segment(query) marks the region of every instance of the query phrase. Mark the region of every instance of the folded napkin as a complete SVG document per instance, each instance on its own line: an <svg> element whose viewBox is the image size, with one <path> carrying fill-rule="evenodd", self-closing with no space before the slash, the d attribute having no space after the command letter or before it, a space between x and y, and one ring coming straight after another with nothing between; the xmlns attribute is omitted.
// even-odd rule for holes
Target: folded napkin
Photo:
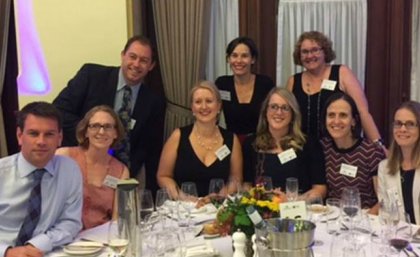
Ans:
<svg viewBox="0 0 420 257"><path fill-rule="evenodd" d="M209 242L205 240L203 236L200 236L188 242L186 248L185 257L205 257L218 255L218 251L213 248Z"/></svg>

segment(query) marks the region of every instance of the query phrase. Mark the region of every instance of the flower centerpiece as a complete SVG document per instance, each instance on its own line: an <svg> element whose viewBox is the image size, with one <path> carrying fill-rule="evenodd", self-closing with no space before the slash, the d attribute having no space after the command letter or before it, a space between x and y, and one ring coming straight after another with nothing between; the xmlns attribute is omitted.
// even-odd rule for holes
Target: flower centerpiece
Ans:
<svg viewBox="0 0 420 257"><path fill-rule="evenodd" d="M274 191L266 191L262 185L258 185L252 188L241 196L229 196L224 203L218 210L216 221L216 225L221 235L230 235L239 229L249 237L251 237L254 233L254 225L248 216L246 209L250 205L254 207L264 219L267 219L279 216L279 203L284 202L284 198Z"/></svg>

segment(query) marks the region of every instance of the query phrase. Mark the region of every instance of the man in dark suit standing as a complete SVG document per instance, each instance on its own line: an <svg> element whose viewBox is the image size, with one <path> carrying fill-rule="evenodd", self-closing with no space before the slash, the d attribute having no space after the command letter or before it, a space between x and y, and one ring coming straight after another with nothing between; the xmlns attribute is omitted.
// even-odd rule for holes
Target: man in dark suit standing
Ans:
<svg viewBox="0 0 420 257"><path fill-rule="evenodd" d="M121 113L121 109L127 104L130 108L127 128L128 136L128 145L116 151L116 157L129 166L131 177L137 177L144 163L146 171L146 187L154 191L158 188L156 181L156 173L163 141L164 99L156 94L143 83L145 77L154 67L156 63L153 47L148 38L141 36L134 36L128 40L121 54L121 67L111 67L95 64L84 64L73 79L69 81L67 87L62 90L53 103L63 114L63 146L76 146L75 129L77 124L92 107L103 104L113 107L117 113ZM129 149L127 153L128 158L124 159L120 150ZM130 92L129 98L126 94L128 88ZM124 119L122 113L119 118Z"/></svg>

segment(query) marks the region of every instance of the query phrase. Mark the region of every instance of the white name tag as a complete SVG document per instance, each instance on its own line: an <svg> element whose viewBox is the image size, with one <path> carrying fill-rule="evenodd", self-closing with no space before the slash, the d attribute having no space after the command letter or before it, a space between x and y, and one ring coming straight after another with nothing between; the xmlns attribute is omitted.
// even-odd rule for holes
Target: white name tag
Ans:
<svg viewBox="0 0 420 257"><path fill-rule="evenodd" d="M218 159L221 161L232 152L230 150L226 145L224 145L220 147L215 153Z"/></svg>
<svg viewBox="0 0 420 257"><path fill-rule="evenodd" d="M336 81L324 79L322 82L321 87L321 89L325 89L327 90L334 91L337 83Z"/></svg>
<svg viewBox="0 0 420 257"><path fill-rule="evenodd" d="M291 148L277 155L282 165L283 164L284 164L296 158L297 158L297 156L294 150L294 149Z"/></svg>
<svg viewBox="0 0 420 257"><path fill-rule="evenodd" d="M111 188L116 189L117 187L117 185L119 181L119 179L113 176L109 175L107 175L104 180L103 182L103 186L104 185Z"/></svg>
<svg viewBox="0 0 420 257"><path fill-rule="evenodd" d="M221 90L219 90L220 95L222 100L229 101L231 101L231 95L229 91Z"/></svg>
<svg viewBox="0 0 420 257"><path fill-rule="evenodd" d="M340 169L340 174L350 177L355 178L357 174L357 166L349 165L350 164L346 164L342 163Z"/></svg>
<svg viewBox="0 0 420 257"><path fill-rule="evenodd" d="M131 130L135 127L136 121L135 119L131 119L130 121L130 125L129 126L130 130Z"/></svg>
<svg viewBox="0 0 420 257"><path fill-rule="evenodd" d="M280 203L279 207L280 209L280 215L283 220L283 218L298 219L307 219L307 213L306 202L304 201L292 201L294 202L290 202Z"/></svg>

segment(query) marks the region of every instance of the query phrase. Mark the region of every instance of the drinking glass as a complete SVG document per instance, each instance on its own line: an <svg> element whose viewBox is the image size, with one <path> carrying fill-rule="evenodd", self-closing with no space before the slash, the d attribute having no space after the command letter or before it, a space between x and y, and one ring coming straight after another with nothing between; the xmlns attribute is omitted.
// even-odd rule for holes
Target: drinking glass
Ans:
<svg viewBox="0 0 420 257"><path fill-rule="evenodd" d="M108 231L108 236L107 241L109 248L113 251L114 255L115 256L119 257L120 256L125 256L127 249L129 241L127 237L126 238L126 233L124 233L118 225L119 225L117 220L112 220L109 222Z"/></svg>
<svg viewBox="0 0 420 257"><path fill-rule="evenodd" d="M325 207L323 204L323 200L321 196L310 196L312 197L306 199L307 208L309 217L309 221L310 220L315 223L319 221L321 217L324 213L326 208Z"/></svg>
<svg viewBox="0 0 420 257"><path fill-rule="evenodd" d="M151 191L147 189L142 189L144 190L140 190L139 194L140 204L140 219L142 222L144 221L146 216L150 215L154 210L154 203Z"/></svg>
<svg viewBox="0 0 420 257"><path fill-rule="evenodd" d="M258 178L257 176L256 182L255 180L256 185L260 185L264 187L266 191L270 191L274 189L273 188L272 178L268 176L259 176Z"/></svg>
<svg viewBox="0 0 420 257"><path fill-rule="evenodd" d="M409 214L407 213L403 213L405 214L401 215L400 219L397 225L393 227L393 231L391 233L391 237L389 240L390 245L398 251L401 256L401 250L405 249L409 244L410 244L413 233L412 232L412 228Z"/></svg>
<svg viewBox="0 0 420 257"><path fill-rule="evenodd" d="M296 201L298 197L298 189L299 191L298 183L298 179L293 177L290 177L286 179L286 196L288 201Z"/></svg>
<svg viewBox="0 0 420 257"><path fill-rule="evenodd" d="M398 212L398 208L395 202L389 201L383 199L379 202L378 217L380 226L379 241L380 244L378 257L387 257L387 254L393 251L394 249L390 247L389 242L393 225L396 219L398 224L399 217Z"/></svg>
<svg viewBox="0 0 420 257"><path fill-rule="evenodd" d="M359 190L355 187L344 187L342 191L340 203L341 207L341 213L343 218L343 222L349 221L349 229L352 230L353 222L353 218L360 212L361 208L361 203Z"/></svg>
<svg viewBox="0 0 420 257"><path fill-rule="evenodd" d="M241 182L235 179L229 179L228 185L227 188L227 192L229 195L230 196L236 199L241 199L245 190Z"/></svg>
<svg viewBox="0 0 420 257"><path fill-rule="evenodd" d="M337 234L340 229L340 214L339 216L340 208L340 200L337 198L327 198L326 201L327 213L325 217L326 221L327 228L327 232L330 234Z"/></svg>
<svg viewBox="0 0 420 257"><path fill-rule="evenodd" d="M191 222L191 211L195 208L198 196L196 184L193 182L183 182L181 185L181 190L179 193L179 199L180 203L185 210L186 210L188 214L187 220L187 227L190 228Z"/></svg>
<svg viewBox="0 0 420 257"><path fill-rule="evenodd" d="M162 188L158 190L156 194L156 203L155 205L160 217L162 228L165 228L166 226L166 218L170 211L168 207L167 202L170 198L169 199L169 195L166 189L164 188Z"/></svg>
<svg viewBox="0 0 420 257"><path fill-rule="evenodd" d="M219 208L223 203L225 199L226 195L225 189L225 185L224 180L219 178L214 178L216 179L211 179L209 185L209 196L211 201L216 208Z"/></svg>

